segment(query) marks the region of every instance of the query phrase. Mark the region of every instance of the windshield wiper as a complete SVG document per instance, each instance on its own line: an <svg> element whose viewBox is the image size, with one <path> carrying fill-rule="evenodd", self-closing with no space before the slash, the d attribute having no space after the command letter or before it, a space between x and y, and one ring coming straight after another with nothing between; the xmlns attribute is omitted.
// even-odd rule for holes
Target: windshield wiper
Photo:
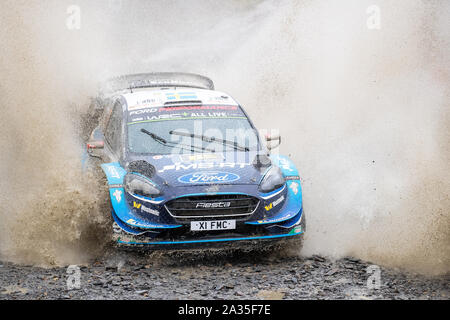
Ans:
<svg viewBox="0 0 450 320"><path fill-rule="evenodd" d="M141 133L142 132L148 135L154 139L155 141L160 142L164 144L167 144L167 140L166 140L163 138L155 134L150 132L145 129L141 129Z"/></svg>
<svg viewBox="0 0 450 320"><path fill-rule="evenodd" d="M181 149L193 152L195 152L194 148L201 149L202 151L215 152L215 150L193 145L189 145L185 144L177 143L165 140L165 139L157 135L142 128L141 131L142 132L148 135L157 142L165 146L173 148L177 148L177 147ZM182 147L181 148L178 146L183 146L188 147L191 149L187 149Z"/></svg>
<svg viewBox="0 0 450 320"><path fill-rule="evenodd" d="M203 141L210 143L213 142L221 143L224 145L228 145L232 147L236 150L243 151L249 151L251 150L247 147L242 146L237 143L238 142L214 138L216 137L210 137L203 135L198 135L189 133L173 131L168 132L172 135L176 135L183 136L200 139Z"/></svg>

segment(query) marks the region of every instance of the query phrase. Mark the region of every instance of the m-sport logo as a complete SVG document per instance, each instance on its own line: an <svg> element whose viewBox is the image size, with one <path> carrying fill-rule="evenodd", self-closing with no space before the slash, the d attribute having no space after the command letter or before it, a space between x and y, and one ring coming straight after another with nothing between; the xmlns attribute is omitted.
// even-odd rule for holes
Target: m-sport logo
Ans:
<svg viewBox="0 0 450 320"><path fill-rule="evenodd" d="M179 182L189 184L202 184L223 183L227 183L239 180L240 176L232 173L222 172L195 172L197 173L188 174L183 176L178 179Z"/></svg>

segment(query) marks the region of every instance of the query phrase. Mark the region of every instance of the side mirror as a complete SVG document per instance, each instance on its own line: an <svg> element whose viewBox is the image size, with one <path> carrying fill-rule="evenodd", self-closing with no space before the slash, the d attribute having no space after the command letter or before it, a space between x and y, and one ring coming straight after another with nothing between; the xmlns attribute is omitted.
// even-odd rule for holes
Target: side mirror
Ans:
<svg viewBox="0 0 450 320"><path fill-rule="evenodd" d="M266 135L265 140L266 138L267 143L267 147L269 151L278 147L281 143L281 136L279 135L269 136L271 135ZM277 141L277 143L272 144L271 141Z"/></svg>
<svg viewBox="0 0 450 320"><path fill-rule="evenodd" d="M90 156L98 158L102 158L104 146L104 141L91 141L87 143L87 152Z"/></svg>

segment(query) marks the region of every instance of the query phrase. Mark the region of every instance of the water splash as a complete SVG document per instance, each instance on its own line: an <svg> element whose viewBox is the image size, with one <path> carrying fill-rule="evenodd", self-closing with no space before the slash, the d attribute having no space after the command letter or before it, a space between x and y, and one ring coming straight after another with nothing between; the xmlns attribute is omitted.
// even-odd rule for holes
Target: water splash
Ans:
<svg viewBox="0 0 450 320"><path fill-rule="evenodd" d="M81 30L68 31L66 25L68 1L6 1L1 14L0 111L1 183L1 252L4 257L32 263L64 263L94 253L89 231L103 223L95 184L79 175L80 144L72 116L83 112L95 90L95 83L110 75L151 71L180 71L204 74L214 79L218 88L228 92L240 101L260 128L280 128L284 141L279 152L291 155L300 169L303 181L305 206L309 224L304 254L318 253L336 257L351 255L389 266L432 274L449 273L450 260L449 178L449 54L449 4L437 1L379 1L381 29L367 29L369 1L304 1L189 1L152 2L135 1L112 7L90 1L78 1L81 9ZM190 12L181 21L174 12Z"/></svg>

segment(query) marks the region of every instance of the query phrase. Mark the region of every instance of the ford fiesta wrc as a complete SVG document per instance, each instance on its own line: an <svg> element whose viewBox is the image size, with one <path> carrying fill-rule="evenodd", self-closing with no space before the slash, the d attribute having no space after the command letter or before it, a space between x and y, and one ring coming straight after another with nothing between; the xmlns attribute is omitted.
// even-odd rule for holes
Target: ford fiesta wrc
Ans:
<svg viewBox="0 0 450 320"><path fill-rule="evenodd" d="M87 144L84 166L100 168L107 182L113 226L111 233L115 244L120 247L158 249L181 249L214 247L223 248L263 246L289 243L301 247L306 225L303 211L302 192L299 174L295 166L288 157L270 152L282 142L279 136L261 136L240 104L226 93L215 91L213 82L206 77L183 73L151 73L122 76L108 81L90 107L89 120L92 124Z"/></svg>

